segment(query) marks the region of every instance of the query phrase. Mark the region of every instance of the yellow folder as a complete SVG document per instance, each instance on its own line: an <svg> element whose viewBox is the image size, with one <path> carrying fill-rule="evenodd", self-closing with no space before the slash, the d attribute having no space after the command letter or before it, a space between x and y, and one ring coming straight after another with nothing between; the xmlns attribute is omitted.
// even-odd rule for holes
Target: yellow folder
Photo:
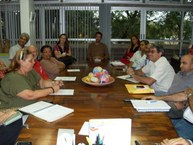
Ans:
<svg viewBox="0 0 193 145"><path fill-rule="evenodd" d="M134 84L125 84L126 87L128 92L131 94L150 94L155 93L154 89L150 88L148 85Z"/></svg>

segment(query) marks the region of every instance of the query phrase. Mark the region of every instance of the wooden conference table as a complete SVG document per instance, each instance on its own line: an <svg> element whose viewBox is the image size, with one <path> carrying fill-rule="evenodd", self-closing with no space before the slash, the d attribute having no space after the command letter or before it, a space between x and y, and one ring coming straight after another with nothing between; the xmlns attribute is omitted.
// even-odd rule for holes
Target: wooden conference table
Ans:
<svg viewBox="0 0 193 145"><path fill-rule="evenodd" d="M90 119L103 118L132 118L132 128L131 145L135 145L134 141L138 140L141 142L155 142L159 143L166 138L172 138L177 137L176 132L172 125L170 120L165 113L140 113L135 110L130 103L125 103L123 100L127 98L141 98L143 95L130 95L126 89L125 84L130 82L124 80L118 79L114 76L120 75L124 75L123 71L110 66L104 63L98 64L91 63L83 65L76 64L69 67L75 69L80 69L80 72L67 72L66 70L62 72L61 76L77 76L76 81L72 82L64 82L64 88L69 89L74 89L74 96L48 96L42 99L53 101L52 102L74 109L73 113L61 119L51 123L48 123L38 119L30 115L26 123L29 125L29 129L23 128L18 140L27 141L31 141L33 145L55 145L57 140L57 133L59 128L68 129L74 129L76 136L76 144L82 142L87 144L85 136L77 135L82 126L84 122ZM82 82L81 78L87 75L92 70L95 65L100 65L104 68L106 68L115 79L114 83L108 86L98 87L88 85Z"/></svg>

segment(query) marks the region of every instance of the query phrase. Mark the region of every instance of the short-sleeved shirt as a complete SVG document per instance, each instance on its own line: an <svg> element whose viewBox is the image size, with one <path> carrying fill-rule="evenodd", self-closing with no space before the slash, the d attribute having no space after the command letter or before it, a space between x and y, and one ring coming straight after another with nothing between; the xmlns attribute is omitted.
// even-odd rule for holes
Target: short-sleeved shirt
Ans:
<svg viewBox="0 0 193 145"><path fill-rule="evenodd" d="M51 57L51 59L49 60L42 59L40 62L42 66L48 75L51 80L52 78L52 80L59 75L60 71L59 64L64 64L56 59L57 58Z"/></svg>
<svg viewBox="0 0 193 145"><path fill-rule="evenodd" d="M9 59L13 59L13 58L18 50L22 49L22 47L18 44L17 44L13 46L9 49Z"/></svg>
<svg viewBox="0 0 193 145"><path fill-rule="evenodd" d="M169 89L167 94L172 94L184 91L185 90L188 88L193 88L193 70L187 73L181 72L181 71L177 73L174 77L174 79L171 85L170 89Z"/></svg>
<svg viewBox="0 0 193 145"><path fill-rule="evenodd" d="M34 67L33 67L36 71L41 77L43 80L48 80L49 78L46 72L39 61L37 60L35 60Z"/></svg>
<svg viewBox="0 0 193 145"><path fill-rule="evenodd" d="M41 78L37 72L33 69L32 71L28 72L27 76L22 75L15 71L7 74L5 76L1 81L0 96L0 108L6 108L19 107L27 105L36 102L33 100L26 100L22 98L17 96L17 94L27 89L32 90L36 90L40 89L39 82Z"/></svg>
<svg viewBox="0 0 193 145"><path fill-rule="evenodd" d="M106 58L104 59L109 59L109 55L107 46L103 43L101 43L97 45L96 46L95 42L94 42L90 44L88 48L88 52L87 56L88 54L87 58L92 59L99 57Z"/></svg>
<svg viewBox="0 0 193 145"><path fill-rule="evenodd" d="M136 69L134 68L138 67L139 63L142 63L142 61L145 62L146 58L146 57L145 53L142 57L141 52L139 49L138 51L134 53L135 54L131 57L130 61L133 62L132 68Z"/></svg>
<svg viewBox="0 0 193 145"><path fill-rule="evenodd" d="M142 70L146 75L147 73L149 78L150 77L156 80L157 81L150 86L153 88L154 88L155 92L168 92L169 89L171 85L174 78L175 73L174 70L165 57L160 57L155 63L151 61L148 65L145 65L142 69Z"/></svg>

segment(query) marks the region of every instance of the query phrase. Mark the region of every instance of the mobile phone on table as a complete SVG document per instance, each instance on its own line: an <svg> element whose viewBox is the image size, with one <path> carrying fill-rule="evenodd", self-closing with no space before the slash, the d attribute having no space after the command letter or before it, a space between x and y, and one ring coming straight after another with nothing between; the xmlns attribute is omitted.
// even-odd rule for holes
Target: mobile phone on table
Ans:
<svg viewBox="0 0 193 145"><path fill-rule="evenodd" d="M146 88L143 86L138 85L138 86L135 87L137 88Z"/></svg>
<svg viewBox="0 0 193 145"><path fill-rule="evenodd" d="M32 142L28 141L17 141L15 145L32 145Z"/></svg>

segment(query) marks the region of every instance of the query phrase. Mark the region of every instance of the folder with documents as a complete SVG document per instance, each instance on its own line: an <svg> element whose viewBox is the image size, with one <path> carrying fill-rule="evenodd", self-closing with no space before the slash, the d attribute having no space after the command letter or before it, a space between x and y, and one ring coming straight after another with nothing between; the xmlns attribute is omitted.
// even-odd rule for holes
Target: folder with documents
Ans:
<svg viewBox="0 0 193 145"><path fill-rule="evenodd" d="M73 110L75 109L68 108L57 104L53 104L46 102L42 101L38 101L40 102L37 102L33 104L29 105L19 109L20 111L31 114L35 116L48 122L52 122L61 118L75 111Z"/></svg>
<svg viewBox="0 0 193 145"><path fill-rule="evenodd" d="M171 107L164 101L160 100L131 100L131 102L134 108L139 112L167 112L169 111Z"/></svg>
<svg viewBox="0 0 193 145"><path fill-rule="evenodd" d="M125 84L125 85L127 89L130 94L150 94L155 93L154 89L151 88L147 85L135 84Z"/></svg>
<svg viewBox="0 0 193 145"><path fill-rule="evenodd" d="M6 111L3 113L2 114L4 115L0 116L1 117L0 121L0 125L2 125L6 126L20 119L21 117L22 119L23 114L21 112L13 110L9 109L11 110Z"/></svg>

